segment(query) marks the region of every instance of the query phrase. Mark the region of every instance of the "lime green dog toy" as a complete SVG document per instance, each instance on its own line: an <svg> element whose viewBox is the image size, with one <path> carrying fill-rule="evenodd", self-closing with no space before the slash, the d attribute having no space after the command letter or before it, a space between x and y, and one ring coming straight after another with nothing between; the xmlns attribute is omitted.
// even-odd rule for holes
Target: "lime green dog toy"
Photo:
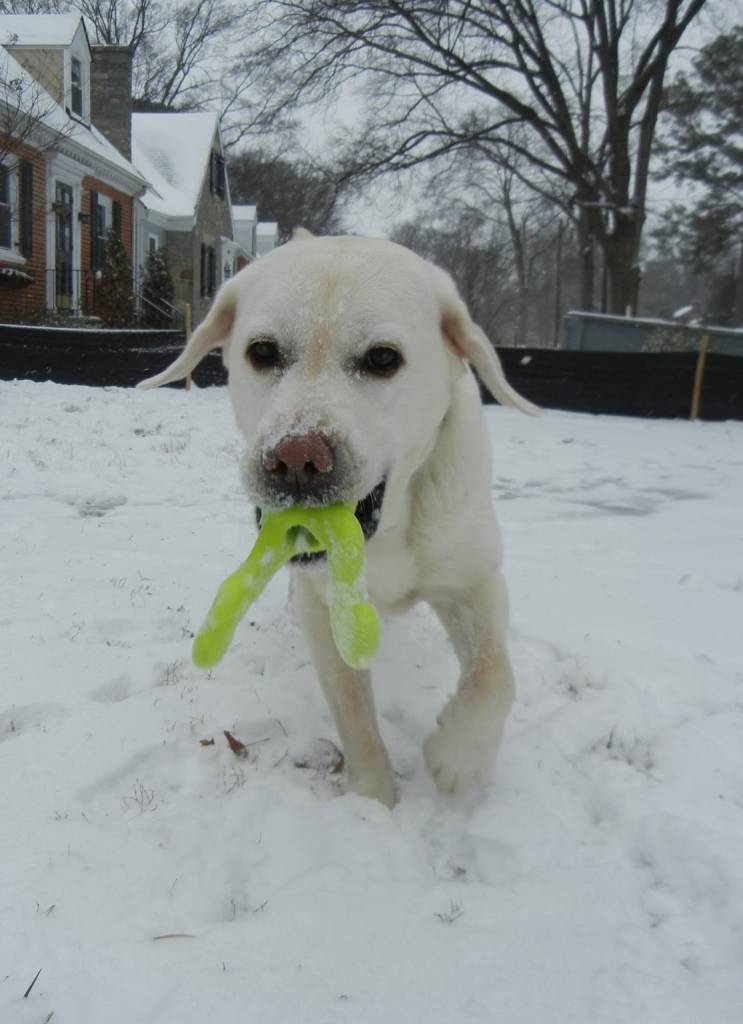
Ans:
<svg viewBox="0 0 743 1024"><path fill-rule="evenodd" d="M332 632L339 655L353 668L367 668L379 648L380 624L375 607L368 602L364 580L364 539L361 526L354 514L355 505L337 504L318 508L293 507L264 514L259 536L247 560L222 583L193 645L193 661L199 668L209 668L217 664L225 654L239 622L278 570L294 555L327 551L329 573L328 600Z"/></svg>

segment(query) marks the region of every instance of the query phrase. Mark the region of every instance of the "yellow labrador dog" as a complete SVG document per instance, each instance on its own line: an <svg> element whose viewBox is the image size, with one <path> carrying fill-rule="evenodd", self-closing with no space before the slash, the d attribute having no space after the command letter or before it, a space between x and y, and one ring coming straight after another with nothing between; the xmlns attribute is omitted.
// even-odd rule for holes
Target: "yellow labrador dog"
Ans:
<svg viewBox="0 0 743 1024"><path fill-rule="evenodd" d="M498 400L532 414L537 410L509 386L490 342L472 320L449 274L402 247L388 241L355 237L315 237L301 231L300 236L255 261L222 286L209 313L170 368L140 385L149 388L184 378L211 349L222 346L236 420L248 443L241 465L246 491L258 508L354 501L367 543L367 581L371 599L384 614L402 610L422 599L430 604L446 628L462 668L457 690L439 715L437 728L424 743L424 759L441 792L452 795L487 779L515 690L507 649L507 593L501 573L501 545L491 499L491 457L478 388L469 363ZM321 684L334 714L344 752L350 790L392 806L397 801L394 774L378 729L369 673L350 669L335 652L324 595L326 590L323 556L301 556L292 565L294 598Z"/></svg>

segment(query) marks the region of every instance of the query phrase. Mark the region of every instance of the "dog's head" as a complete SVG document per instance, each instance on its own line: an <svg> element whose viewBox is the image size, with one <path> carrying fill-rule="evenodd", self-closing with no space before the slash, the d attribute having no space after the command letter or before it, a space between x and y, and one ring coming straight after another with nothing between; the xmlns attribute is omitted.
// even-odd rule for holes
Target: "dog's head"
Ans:
<svg viewBox="0 0 743 1024"><path fill-rule="evenodd" d="M533 413L537 410L507 384L499 360L485 335L473 322L449 275L411 252L391 242L353 237L315 237L303 235L253 262L221 288L209 313L170 368L139 386L151 387L181 379L213 348L222 346L236 422L249 443L241 466L249 496L258 506L277 507L296 503L315 504L354 500L367 537L375 531L434 447L437 434L450 405L453 389L469 361L497 400Z"/></svg>

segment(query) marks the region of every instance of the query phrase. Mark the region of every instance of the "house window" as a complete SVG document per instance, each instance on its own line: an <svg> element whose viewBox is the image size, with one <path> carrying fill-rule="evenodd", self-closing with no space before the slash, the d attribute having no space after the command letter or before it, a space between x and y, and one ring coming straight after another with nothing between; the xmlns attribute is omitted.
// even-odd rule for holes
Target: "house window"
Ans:
<svg viewBox="0 0 743 1024"><path fill-rule="evenodd" d="M159 241L158 236L153 234L148 234L148 244L147 248L149 254L153 253L157 251L159 247Z"/></svg>
<svg viewBox="0 0 743 1024"><path fill-rule="evenodd" d="M71 79L70 106L71 112L81 117L83 116L83 94L82 71L82 64L80 60L73 57L71 60Z"/></svg>
<svg viewBox="0 0 743 1024"><path fill-rule="evenodd" d="M79 263L76 268L75 235L73 214L75 209L75 194L72 186L62 181L56 181L55 188L54 216L55 220L55 285L54 304L59 309L74 309L77 297L76 278L76 270L79 278Z"/></svg>
<svg viewBox="0 0 743 1024"><path fill-rule="evenodd" d="M112 207L112 221L111 226L114 233L118 238L123 240L122 227L122 206L120 202L113 200L111 205Z"/></svg>
<svg viewBox="0 0 743 1024"><path fill-rule="evenodd" d="M0 165L0 247L8 249L12 248L12 178L11 173L7 167Z"/></svg>
<svg viewBox="0 0 743 1024"><path fill-rule="evenodd" d="M106 239L107 232L106 217L106 209L103 204L97 203L95 207L95 218L92 226L93 236L93 250L95 254L95 259L93 263L93 269L98 270L101 266Z"/></svg>
<svg viewBox="0 0 743 1024"><path fill-rule="evenodd" d="M27 258L33 256L33 237L34 221L33 200L34 178L34 167L29 161L21 160L19 168L20 199L19 203L20 211L20 218L19 222L20 234L19 244L22 255Z"/></svg>
<svg viewBox="0 0 743 1024"><path fill-rule="evenodd" d="M107 197L100 195L94 191L90 192L90 243L91 269L96 272L102 268L103 255L109 227L109 218L110 202Z"/></svg>
<svg viewBox="0 0 743 1024"><path fill-rule="evenodd" d="M226 188L226 183L225 160L219 153L212 151L210 161L210 190L212 194L216 194L221 198L225 198Z"/></svg>
<svg viewBox="0 0 743 1024"><path fill-rule="evenodd" d="M216 253L214 247L208 246L202 243L201 250L201 298L212 297L216 289Z"/></svg>

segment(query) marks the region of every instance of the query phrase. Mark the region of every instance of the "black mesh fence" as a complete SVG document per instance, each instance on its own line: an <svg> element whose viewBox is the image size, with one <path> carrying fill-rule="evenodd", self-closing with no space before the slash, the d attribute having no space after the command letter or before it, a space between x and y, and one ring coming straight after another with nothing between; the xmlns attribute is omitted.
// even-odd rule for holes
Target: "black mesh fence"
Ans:
<svg viewBox="0 0 743 1024"><path fill-rule="evenodd" d="M540 406L575 411L644 417L685 418L689 416L697 357L696 353L629 353L500 348L499 353L507 378L517 390ZM701 395L700 418L711 420L743 419L743 358L709 353L706 362Z"/></svg>
<svg viewBox="0 0 743 1024"><path fill-rule="evenodd" d="M0 325L0 379L26 379L78 385L132 387L141 380L162 371L184 347L185 335L179 331L115 330L83 330ZM219 352L212 352L195 371L192 379L200 386L224 385L227 377Z"/></svg>
<svg viewBox="0 0 743 1024"><path fill-rule="evenodd" d="M694 353L628 353L502 348L498 350L508 379L526 397L546 408L647 417L688 417L697 357ZM0 377L94 386L129 386L164 369L181 351L185 340L182 333L170 331L99 331L0 325ZM712 353L707 356L700 408L701 417L708 420L743 419L743 358ZM192 378L200 387L226 384L226 375L219 352L212 352L196 369Z"/></svg>

